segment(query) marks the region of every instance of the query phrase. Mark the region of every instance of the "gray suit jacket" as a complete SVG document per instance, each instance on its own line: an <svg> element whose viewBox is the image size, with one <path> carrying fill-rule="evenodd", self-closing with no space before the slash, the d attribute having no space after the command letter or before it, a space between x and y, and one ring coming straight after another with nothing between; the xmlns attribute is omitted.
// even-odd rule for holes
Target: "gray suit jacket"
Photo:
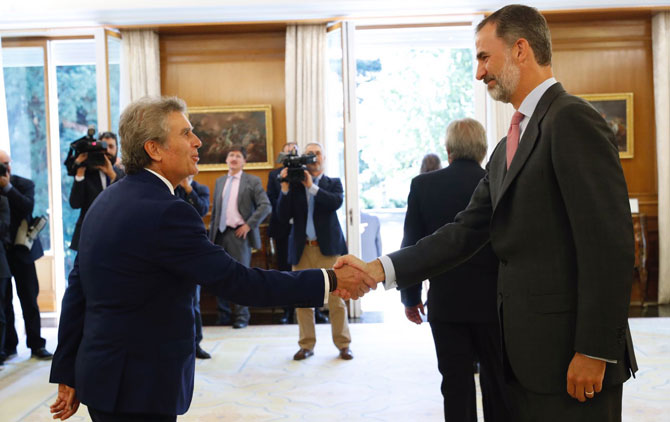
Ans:
<svg viewBox="0 0 670 422"><path fill-rule="evenodd" d="M618 364L607 364L604 381L605 387L622 384L637 368L627 323L634 259L633 229L626 184L612 133L603 119L588 103L565 92L559 83L545 91L529 121L509 170L506 169L506 137L498 144L487 166L487 173L475 190L467 208L456 216L455 222L444 226L412 246L389 255L395 268L398 286L402 288L439 274L465 261L489 241L500 261L498 281L498 303L502 321L505 354L513 372L523 386L531 391L554 394L565 393L567 368L575 352L611 360L616 360Z"/></svg>
<svg viewBox="0 0 670 422"><path fill-rule="evenodd" d="M251 230L247 237L250 247L259 249L261 245L260 238L260 234L258 228L260 224L271 211L271 207L269 199L266 194L258 177L242 171L237 201L238 210ZM221 217L222 195L225 184L227 179L227 175L220 177L216 180L209 234L210 239L213 243L219 228L219 221Z"/></svg>

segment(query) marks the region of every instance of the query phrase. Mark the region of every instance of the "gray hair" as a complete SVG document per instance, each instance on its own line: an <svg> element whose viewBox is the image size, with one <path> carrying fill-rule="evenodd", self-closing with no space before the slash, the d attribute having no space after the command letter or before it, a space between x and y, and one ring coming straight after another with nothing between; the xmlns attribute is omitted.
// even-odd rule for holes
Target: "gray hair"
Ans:
<svg viewBox="0 0 670 422"><path fill-rule="evenodd" d="M533 51L537 63L542 66L546 66L551 65L552 51L551 35L546 20L537 9L528 6L515 4L506 6L498 10L483 20L477 25L476 32L478 32L485 26L490 23L496 25L496 36L503 39L509 47L520 38L526 39Z"/></svg>
<svg viewBox="0 0 670 422"><path fill-rule="evenodd" d="M317 142L310 142L305 145L305 149L307 149L307 147L311 145L315 145L319 147L321 151L321 152L325 154L325 150L323 145L321 143Z"/></svg>
<svg viewBox="0 0 670 422"><path fill-rule="evenodd" d="M420 169L420 174L422 174L441 169L442 168L441 161L438 155L432 153L428 153L423 157Z"/></svg>
<svg viewBox="0 0 670 422"><path fill-rule="evenodd" d="M152 160L144 149L145 143L150 140L155 141L162 145L166 143L169 130L168 121L168 115L173 112L186 113L186 103L178 97L143 97L127 106L121 115L119 126L119 134L121 139L122 161L127 174L137 173L151 164Z"/></svg>
<svg viewBox="0 0 670 422"><path fill-rule="evenodd" d="M450 159L454 160L461 159L472 160L481 163L486 156L487 148L486 133L484 128L478 121L471 118L464 118L464 119L452 121L448 126L446 132L446 146Z"/></svg>

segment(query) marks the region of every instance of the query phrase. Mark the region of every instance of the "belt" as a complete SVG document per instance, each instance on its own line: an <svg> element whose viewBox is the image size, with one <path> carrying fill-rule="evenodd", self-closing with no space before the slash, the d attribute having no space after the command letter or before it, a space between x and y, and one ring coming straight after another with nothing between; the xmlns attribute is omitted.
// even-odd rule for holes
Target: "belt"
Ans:
<svg viewBox="0 0 670 422"><path fill-rule="evenodd" d="M313 246L318 246L318 241L316 240L306 240L306 245Z"/></svg>

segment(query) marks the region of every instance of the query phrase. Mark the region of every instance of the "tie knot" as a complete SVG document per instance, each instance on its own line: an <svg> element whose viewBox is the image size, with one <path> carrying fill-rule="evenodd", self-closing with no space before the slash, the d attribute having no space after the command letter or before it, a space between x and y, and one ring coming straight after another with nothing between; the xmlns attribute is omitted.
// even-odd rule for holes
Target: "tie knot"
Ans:
<svg viewBox="0 0 670 422"><path fill-rule="evenodd" d="M517 111L512 115L511 125L519 125L520 121L525 117L521 112Z"/></svg>

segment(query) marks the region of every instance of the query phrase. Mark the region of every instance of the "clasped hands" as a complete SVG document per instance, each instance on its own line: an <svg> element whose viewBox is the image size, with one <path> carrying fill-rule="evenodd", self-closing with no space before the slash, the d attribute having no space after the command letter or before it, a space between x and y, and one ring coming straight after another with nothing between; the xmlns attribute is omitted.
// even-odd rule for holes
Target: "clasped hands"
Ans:
<svg viewBox="0 0 670 422"><path fill-rule="evenodd" d="M384 272L381 263L377 260L372 261L367 263L352 255L346 255L340 257L333 266L337 279L337 289L332 293L345 300L350 299L357 299L361 297L372 289L376 289L377 284L384 280Z"/></svg>

